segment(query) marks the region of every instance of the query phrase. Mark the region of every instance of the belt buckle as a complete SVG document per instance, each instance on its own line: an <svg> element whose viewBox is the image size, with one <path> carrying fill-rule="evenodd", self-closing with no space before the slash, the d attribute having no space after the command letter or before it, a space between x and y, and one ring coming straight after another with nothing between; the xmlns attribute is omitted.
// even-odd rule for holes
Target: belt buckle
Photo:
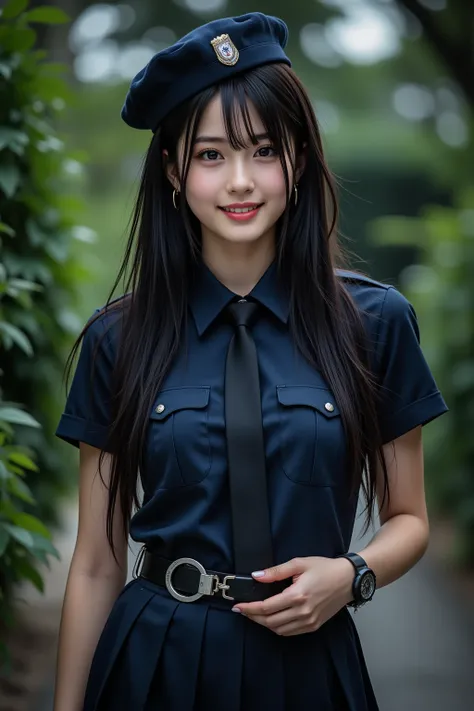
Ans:
<svg viewBox="0 0 474 711"><path fill-rule="evenodd" d="M223 598L232 601L236 599L226 594L226 591L230 589L230 586L227 581L233 579L235 579L236 575L226 575L224 578L222 584L219 580L218 575L214 576L215 580L215 586L212 594L221 592Z"/></svg>
<svg viewBox="0 0 474 711"><path fill-rule="evenodd" d="M225 593L230 588L228 581L237 577L233 575L226 575L221 583L217 575L209 575L202 564L191 558L179 558L168 566L165 576L165 584L168 591L177 601L189 603L199 599L204 595L211 595L221 592L223 598L230 600L235 600ZM198 593L190 595L184 595L176 591L172 583L172 575L177 568L185 564L189 565L197 569L200 574Z"/></svg>

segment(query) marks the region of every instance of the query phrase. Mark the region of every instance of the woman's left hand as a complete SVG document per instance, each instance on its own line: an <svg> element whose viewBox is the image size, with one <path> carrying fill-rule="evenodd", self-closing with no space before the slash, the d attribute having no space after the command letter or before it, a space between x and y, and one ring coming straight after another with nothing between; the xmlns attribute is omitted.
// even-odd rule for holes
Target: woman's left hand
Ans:
<svg viewBox="0 0 474 711"><path fill-rule="evenodd" d="M263 601L248 603L238 603L233 607L251 620L268 628L281 636L291 636L316 631L343 607L352 600L352 585L354 578L354 569L351 563L345 558L306 557L293 559L285 563L265 570L263 575L253 574L254 578L263 584L282 580L292 577L294 582L281 593Z"/></svg>

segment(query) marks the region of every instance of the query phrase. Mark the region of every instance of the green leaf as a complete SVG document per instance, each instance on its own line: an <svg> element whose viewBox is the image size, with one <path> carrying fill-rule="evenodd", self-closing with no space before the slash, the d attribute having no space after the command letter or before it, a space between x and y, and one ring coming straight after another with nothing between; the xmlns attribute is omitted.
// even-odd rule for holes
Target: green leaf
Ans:
<svg viewBox="0 0 474 711"><path fill-rule="evenodd" d="M41 228L32 218L28 218L26 222L26 232L30 242L32 246L38 247L43 245L50 236L44 231Z"/></svg>
<svg viewBox="0 0 474 711"><path fill-rule="evenodd" d="M12 475L8 470L4 462L0 460L0 481L5 481L9 480L12 476Z"/></svg>
<svg viewBox="0 0 474 711"><path fill-rule="evenodd" d="M13 523L21 528L31 532L36 533L50 541L51 535L49 531L39 519L32 515L22 512L21 512L14 516Z"/></svg>
<svg viewBox="0 0 474 711"><path fill-rule="evenodd" d="M24 559L16 560L15 567L15 571L20 574L22 578L30 581L40 592L44 593L44 582L42 577L39 573L28 560Z"/></svg>
<svg viewBox="0 0 474 711"><path fill-rule="evenodd" d="M27 134L22 131L6 126L0 126L0 150L7 147L12 149L17 147L24 148L29 142L29 138Z"/></svg>
<svg viewBox="0 0 474 711"><path fill-rule="evenodd" d="M8 457L9 461L11 461L17 464L25 469L36 472L40 470L39 469L35 462L33 462L31 458L21 452L11 452Z"/></svg>
<svg viewBox="0 0 474 711"><path fill-rule="evenodd" d="M2 40L3 49L9 52L25 52L33 47L36 41L36 32L30 28L24 27L19 27L17 28L10 28L8 33Z"/></svg>
<svg viewBox="0 0 474 711"><path fill-rule="evenodd" d="M28 22L44 23L49 24L61 24L69 22L70 18L63 10L50 6L41 6L26 13L26 18Z"/></svg>
<svg viewBox="0 0 474 711"><path fill-rule="evenodd" d="M12 520L16 513L17 513L17 509L10 499L3 498L5 499L0 499L0 513L3 517L3 519Z"/></svg>
<svg viewBox="0 0 474 711"><path fill-rule="evenodd" d="M0 407L0 419L8 423L27 426L37 428L41 428L41 425L30 415L22 410L12 407Z"/></svg>
<svg viewBox="0 0 474 711"><path fill-rule="evenodd" d="M8 0L6 4L1 13L1 17L4 19L11 19L16 17L20 14L27 8L28 4L28 0Z"/></svg>
<svg viewBox="0 0 474 711"><path fill-rule="evenodd" d="M30 357L32 357L34 353L31 343L26 335L19 329L15 326L6 322L0 322L0 335L2 331L7 337L12 344L16 344L24 353Z"/></svg>
<svg viewBox="0 0 474 711"><path fill-rule="evenodd" d="M72 95L71 91L64 79L58 76L50 75L41 75L36 78L35 87L36 93L43 101L48 102L52 101L57 98L61 98L66 101L70 99Z"/></svg>
<svg viewBox="0 0 474 711"><path fill-rule="evenodd" d="M34 542L34 554L38 555L42 552L53 556L59 560L61 559L60 554L56 547L53 544L50 539L46 538L39 534L32 532L31 534L33 538ZM47 562L47 558L43 557L43 561Z"/></svg>
<svg viewBox="0 0 474 711"><path fill-rule="evenodd" d="M11 237L14 237L16 233L15 232L10 226L4 223L0 222L0 233L4 233Z"/></svg>
<svg viewBox="0 0 474 711"><path fill-rule="evenodd" d="M8 532L2 524L0 524L0 557L2 556L5 551L9 541L10 537L10 536Z"/></svg>
<svg viewBox="0 0 474 711"><path fill-rule="evenodd" d="M36 292L41 292L44 290L42 286L34 282L23 279L10 279L8 282L9 287L19 291Z"/></svg>
<svg viewBox="0 0 474 711"><path fill-rule="evenodd" d="M11 78L12 74L12 67L7 64L3 62L0 62L0 76L3 76L4 79L8 80Z"/></svg>
<svg viewBox="0 0 474 711"><path fill-rule="evenodd" d="M30 532L20 527L6 523L4 525L5 530L10 534L10 536L27 548L28 550L32 551L34 544L34 538Z"/></svg>
<svg viewBox="0 0 474 711"><path fill-rule="evenodd" d="M21 179L21 174L18 166L13 163L8 163L6 164L0 165L0 188L5 194L7 198L12 198L17 190Z"/></svg>
<svg viewBox="0 0 474 711"><path fill-rule="evenodd" d="M69 247L67 244L56 241L51 240L45 244L45 252L54 260L59 263L65 263L69 256Z"/></svg>
<svg viewBox="0 0 474 711"><path fill-rule="evenodd" d="M31 504L35 504L35 500L29 487L19 477L13 476L9 482L9 489L11 494L17 498L27 503Z"/></svg>

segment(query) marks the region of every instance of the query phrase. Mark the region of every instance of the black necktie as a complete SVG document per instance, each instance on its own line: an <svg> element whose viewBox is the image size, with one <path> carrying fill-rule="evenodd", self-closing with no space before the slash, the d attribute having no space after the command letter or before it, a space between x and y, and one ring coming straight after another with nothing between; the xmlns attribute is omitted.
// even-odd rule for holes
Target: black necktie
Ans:
<svg viewBox="0 0 474 711"><path fill-rule="evenodd" d="M268 503L258 364L256 347L249 327L257 314L258 304L242 300L230 304L227 309L235 329L227 354L225 378L225 417L232 517L235 573L244 575L271 566L273 561L270 521Z"/></svg>

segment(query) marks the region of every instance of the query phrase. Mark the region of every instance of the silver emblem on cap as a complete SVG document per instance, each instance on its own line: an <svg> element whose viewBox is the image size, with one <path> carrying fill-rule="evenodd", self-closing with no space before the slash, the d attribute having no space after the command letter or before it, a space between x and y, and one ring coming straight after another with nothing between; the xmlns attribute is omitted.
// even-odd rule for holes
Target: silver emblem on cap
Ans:
<svg viewBox="0 0 474 711"><path fill-rule="evenodd" d="M223 64L229 66L235 65L239 59L239 52L228 34L223 34L211 40L211 43L218 59Z"/></svg>

